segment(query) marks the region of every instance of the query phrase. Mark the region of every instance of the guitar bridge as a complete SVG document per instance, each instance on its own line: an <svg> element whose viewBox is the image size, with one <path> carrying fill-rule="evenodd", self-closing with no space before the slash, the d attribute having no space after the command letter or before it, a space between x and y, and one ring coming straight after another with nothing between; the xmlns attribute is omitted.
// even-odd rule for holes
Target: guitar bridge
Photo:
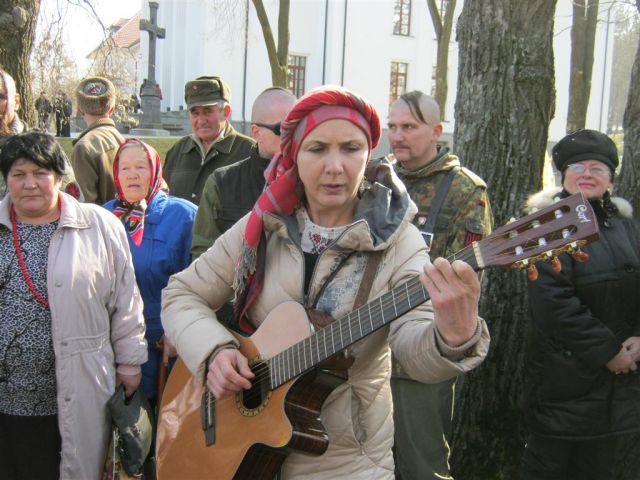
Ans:
<svg viewBox="0 0 640 480"><path fill-rule="evenodd" d="M206 389L202 396L201 405L201 422L205 440L205 446L212 446L215 442L215 398L209 390Z"/></svg>

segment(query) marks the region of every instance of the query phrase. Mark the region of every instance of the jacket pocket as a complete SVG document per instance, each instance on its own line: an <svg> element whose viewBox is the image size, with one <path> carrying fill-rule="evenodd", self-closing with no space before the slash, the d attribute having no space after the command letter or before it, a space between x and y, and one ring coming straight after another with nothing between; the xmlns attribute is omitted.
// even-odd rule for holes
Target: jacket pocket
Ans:
<svg viewBox="0 0 640 480"><path fill-rule="evenodd" d="M592 391L597 382L600 372L591 368L583 362L570 350L566 348L560 347L557 349L547 354L543 364L539 397L545 400L562 400L572 398L581 397Z"/></svg>
<svg viewBox="0 0 640 480"><path fill-rule="evenodd" d="M109 345L110 339L109 334L105 332L101 334L93 336L87 336L64 338L59 341L59 345L58 354L61 359L82 353L102 350Z"/></svg>

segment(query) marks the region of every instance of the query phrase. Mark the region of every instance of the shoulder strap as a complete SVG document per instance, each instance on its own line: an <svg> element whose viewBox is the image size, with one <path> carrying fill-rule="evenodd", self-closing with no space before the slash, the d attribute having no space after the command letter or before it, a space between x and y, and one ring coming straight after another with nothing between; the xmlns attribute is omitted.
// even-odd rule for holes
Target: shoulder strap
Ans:
<svg viewBox="0 0 640 480"><path fill-rule="evenodd" d="M325 280L320 289L316 295L314 301L310 304L307 297L305 303L310 309L315 309L319 300L327 286L335 277L337 274L346 263L349 258L353 255L354 251L350 251L347 255L343 256L339 263L334 270L330 272L330 273Z"/></svg>
<svg viewBox="0 0 640 480"><path fill-rule="evenodd" d="M367 302L378 267L382 259L384 252L382 251L376 251L368 254L367 262L353 306L354 310L365 304Z"/></svg>
<svg viewBox="0 0 640 480"><path fill-rule="evenodd" d="M365 268L353 306L353 310L365 304L368 298L377 270L377 268L381 261L384 251L375 251L368 254ZM306 310L315 310L319 299L322 295L326 287L333 279L338 272L346 262L346 260L355 252L351 252L344 257L340 263L331 273L324 282L313 303ZM334 320L332 318L328 324ZM319 327L326 326L324 324Z"/></svg>
<svg viewBox="0 0 640 480"><path fill-rule="evenodd" d="M421 228L421 232L428 246L430 247L434 232L435 224L440 210L451 186L453 180L459 169L456 165L446 173L445 178L441 181L433 201L429 209L426 222Z"/></svg>

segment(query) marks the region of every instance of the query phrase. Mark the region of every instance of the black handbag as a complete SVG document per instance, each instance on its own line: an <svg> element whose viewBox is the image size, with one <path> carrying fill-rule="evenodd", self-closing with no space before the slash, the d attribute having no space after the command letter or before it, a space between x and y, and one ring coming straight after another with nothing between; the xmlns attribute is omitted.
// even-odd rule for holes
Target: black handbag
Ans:
<svg viewBox="0 0 640 480"><path fill-rule="evenodd" d="M149 453L154 433L154 426L153 417L150 406L141 389L137 389L131 397L126 398L124 387L121 383L107 403L114 427L118 430L119 439L116 446L123 467L128 475L136 475L142 473L145 460Z"/></svg>

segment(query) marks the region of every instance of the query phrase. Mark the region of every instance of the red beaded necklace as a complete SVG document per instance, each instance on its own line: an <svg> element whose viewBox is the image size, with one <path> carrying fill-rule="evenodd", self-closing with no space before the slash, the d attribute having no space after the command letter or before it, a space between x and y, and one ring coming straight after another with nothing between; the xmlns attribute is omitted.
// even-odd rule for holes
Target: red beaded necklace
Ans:
<svg viewBox="0 0 640 480"><path fill-rule="evenodd" d="M24 278L30 290L37 300L48 309L50 304L37 292L25 265L21 248L18 236L17 222L15 209L12 204L10 212L10 216L13 230L13 240L14 246L20 267Z"/></svg>

